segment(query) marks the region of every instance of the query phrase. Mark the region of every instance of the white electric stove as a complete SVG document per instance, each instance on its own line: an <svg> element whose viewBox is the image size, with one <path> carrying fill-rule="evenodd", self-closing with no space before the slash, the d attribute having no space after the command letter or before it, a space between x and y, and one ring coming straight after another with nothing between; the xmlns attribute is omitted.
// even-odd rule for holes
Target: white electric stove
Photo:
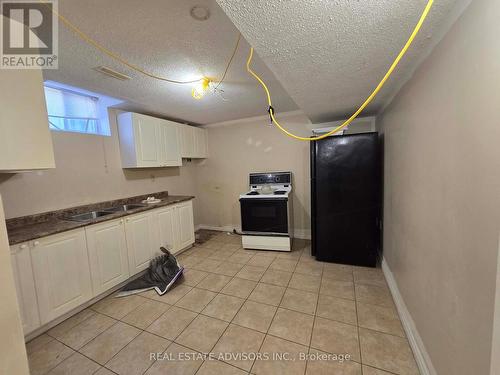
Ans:
<svg viewBox="0 0 500 375"><path fill-rule="evenodd" d="M292 232L293 227L292 222L293 217L292 212L292 172L269 172L267 173L251 173L249 177L249 191L240 195L241 218L242 230L242 243L244 248L249 249L286 251L291 251L293 233Z"/></svg>

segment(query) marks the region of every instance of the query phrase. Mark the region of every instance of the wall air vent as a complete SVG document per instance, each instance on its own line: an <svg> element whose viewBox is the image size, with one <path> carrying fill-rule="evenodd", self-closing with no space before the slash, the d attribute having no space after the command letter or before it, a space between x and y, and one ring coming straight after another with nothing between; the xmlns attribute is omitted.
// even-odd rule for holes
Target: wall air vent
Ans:
<svg viewBox="0 0 500 375"><path fill-rule="evenodd" d="M116 79L124 81L126 80L130 80L132 78L129 76L124 74L105 66L100 66L92 68L96 71Z"/></svg>

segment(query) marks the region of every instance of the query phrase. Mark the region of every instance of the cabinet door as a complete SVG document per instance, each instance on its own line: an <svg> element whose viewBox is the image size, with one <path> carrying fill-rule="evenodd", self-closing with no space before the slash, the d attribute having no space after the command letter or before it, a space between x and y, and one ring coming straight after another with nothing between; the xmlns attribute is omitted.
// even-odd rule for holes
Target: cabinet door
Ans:
<svg viewBox="0 0 500 375"><path fill-rule="evenodd" d="M179 224L178 213L175 206L169 206L165 208L159 209L155 212L155 214L158 227L159 243L159 247L164 247L172 253L174 254L180 250L179 235Z"/></svg>
<svg viewBox="0 0 500 375"><path fill-rule="evenodd" d="M127 250L123 220L119 219L89 226L85 228L91 269L92 281L94 296L98 295L118 284L126 280L129 276Z"/></svg>
<svg viewBox="0 0 500 375"><path fill-rule="evenodd" d="M162 143L161 148L161 162L162 166L181 166L182 164L181 154L180 147L180 136L179 134L180 130L178 125L169 121L165 120L159 120L160 138Z"/></svg>
<svg viewBox="0 0 500 375"><path fill-rule="evenodd" d="M68 312L92 298L92 288L84 229L81 229L43 238L32 243L31 254L41 323L42 325Z"/></svg>
<svg viewBox="0 0 500 375"><path fill-rule="evenodd" d="M147 268L156 248L156 243L152 228L152 216L151 212L141 214L133 215L125 219L125 229L128 255L130 275L133 275Z"/></svg>
<svg viewBox="0 0 500 375"><path fill-rule="evenodd" d="M193 157L202 158L206 158L208 153L207 140L207 132L205 129L197 128L195 130L195 150L194 152L195 156Z"/></svg>
<svg viewBox="0 0 500 375"><path fill-rule="evenodd" d="M195 239L194 234L194 227L193 214L192 201L188 201L177 205L176 209L178 213L179 227L179 242L180 250L193 244Z"/></svg>
<svg viewBox="0 0 500 375"><path fill-rule="evenodd" d="M0 101L1 105L0 118L1 135L0 140L0 172L55 168L54 154L51 134L49 127L43 84L42 69L0 69L0 81L3 87L0 91Z"/></svg>
<svg viewBox="0 0 500 375"><path fill-rule="evenodd" d="M11 260L13 271L16 290L21 316L24 334L27 335L39 327L40 327L40 322L36 292L31 260L30 251L28 243L25 243L11 246Z"/></svg>
<svg viewBox="0 0 500 375"><path fill-rule="evenodd" d="M133 114L133 118L135 134L137 165L139 167L157 167L161 165L161 144L159 130L159 120L148 116Z"/></svg>
<svg viewBox="0 0 500 375"><path fill-rule="evenodd" d="M195 139L195 128L191 126L185 125L180 125L181 133L181 156L185 158L190 158L194 157Z"/></svg>

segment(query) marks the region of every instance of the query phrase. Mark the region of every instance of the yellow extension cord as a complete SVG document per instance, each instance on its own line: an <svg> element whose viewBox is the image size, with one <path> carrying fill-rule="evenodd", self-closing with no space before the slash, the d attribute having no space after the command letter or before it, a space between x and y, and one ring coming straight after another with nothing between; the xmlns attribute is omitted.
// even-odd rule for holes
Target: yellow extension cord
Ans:
<svg viewBox="0 0 500 375"><path fill-rule="evenodd" d="M341 125L329 132L317 137L306 137L298 136L290 132L280 125L276 119L269 90L265 83L250 67L253 55L253 48L251 47L248 59L246 65L247 70L262 86L266 94L269 107L269 112L272 122L283 132L287 135L295 139L303 141L313 141L322 139L332 135L349 125L369 104L382 88L397 66L411 45L420 30L423 23L428 15L435 0L429 0L419 20L409 38L399 53L382 79L370 95L354 114ZM206 76L195 80L185 81L174 80L159 76L149 72L127 61L100 44L79 29L63 16L53 9L53 13L70 29L78 35L81 39L107 55L134 70L152 78L172 83L181 84L186 84L195 83L206 79ZM223 80L233 59L239 44L241 35L239 35L236 45L222 78L218 83L217 88ZM47 4L42 0L38 0L41 4Z"/></svg>
<svg viewBox="0 0 500 375"><path fill-rule="evenodd" d="M365 108L373 99L381 89L397 66L400 61L407 51L418 33L430 10L433 4L434 0L429 0L418 22L408 40L382 79L371 94L353 115L342 124L329 132L317 137L306 137L298 136L290 132L280 125L278 121L276 120L272 106L271 96L268 88L264 82L250 67L253 55L253 48L251 47L248 59L246 65L247 70L262 86L266 94L269 107L269 113L273 123L283 132L287 135L298 140L305 141L316 141L328 137L341 130L350 124Z"/></svg>
<svg viewBox="0 0 500 375"><path fill-rule="evenodd" d="M99 50L113 59L123 64L133 70L154 79L176 84L191 84L206 80L217 82L216 90L224 79L234 57L240 41L241 35L239 32L238 37L230 59L226 67L221 79L217 81L203 77L197 79L184 81L170 79L165 77L163 77L147 71L134 64L129 62L112 51L100 44L74 25L66 18L58 12L52 7L51 10L60 20L65 26L79 36L83 41ZM42 5L47 6L47 2L43 0L38 0Z"/></svg>

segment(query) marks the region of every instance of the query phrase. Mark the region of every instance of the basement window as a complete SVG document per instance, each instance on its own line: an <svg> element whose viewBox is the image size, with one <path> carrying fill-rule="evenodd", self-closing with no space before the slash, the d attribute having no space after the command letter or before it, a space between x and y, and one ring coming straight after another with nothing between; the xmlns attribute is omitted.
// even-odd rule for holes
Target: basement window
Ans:
<svg viewBox="0 0 500 375"><path fill-rule="evenodd" d="M108 121L103 121L100 117L100 105L99 98L88 94L46 84L44 87L50 129L55 131L72 132L107 136L111 135Z"/></svg>

